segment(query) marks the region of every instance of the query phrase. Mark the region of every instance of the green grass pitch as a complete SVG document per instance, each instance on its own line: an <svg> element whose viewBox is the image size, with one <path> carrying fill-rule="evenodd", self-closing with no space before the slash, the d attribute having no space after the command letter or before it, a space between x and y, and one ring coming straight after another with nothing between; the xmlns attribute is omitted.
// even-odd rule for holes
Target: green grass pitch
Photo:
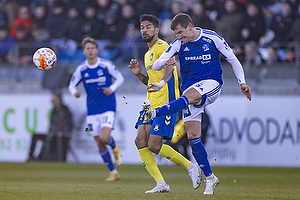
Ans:
<svg viewBox="0 0 300 200"><path fill-rule="evenodd" d="M11 200L9 199L23 200L43 199L60 200L68 199L73 200L79 199L90 200L114 199L123 200L145 200L149 199L154 200L158 199L161 200L169 199L174 200L199 199L203 200L210 199L216 199L220 200L227 199L251 199L256 200L260 199L264 200L271 199L300 199L300 168L269 168L247 167L213 167L213 171L220 178L220 185L216 187L214 195L202 195L205 185L204 181L199 188L195 190L187 173L183 167L174 165L170 166L165 165L159 167L166 181L170 186L172 192L159 194L144 194L146 190L151 189L155 186L155 182L146 171L142 165L122 165L117 168L121 176L120 180L112 182L105 182L109 172L104 164L83 164L63 163L37 162L35 163L0 163L0 200Z"/></svg>

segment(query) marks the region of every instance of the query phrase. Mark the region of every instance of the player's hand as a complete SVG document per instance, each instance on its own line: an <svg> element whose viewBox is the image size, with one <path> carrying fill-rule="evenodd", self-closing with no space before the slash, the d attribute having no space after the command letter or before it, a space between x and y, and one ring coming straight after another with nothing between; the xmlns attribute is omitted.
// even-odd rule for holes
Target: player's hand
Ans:
<svg viewBox="0 0 300 200"><path fill-rule="evenodd" d="M112 94L112 90L111 89L107 87L103 87L102 90L105 95L108 96Z"/></svg>
<svg viewBox="0 0 300 200"><path fill-rule="evenodd" d="M248 100L251 101L251 89L248 85L244 84L241 84L240 87L241 87L241 91L245 94Z"/></svg>
<svg viewBox="0 0 300 200"><path fill-rule="evenodd" d="M150 92L156 92L160 90L165 84L165 81L161 80L160 83L152 83L147 86L147 91Z"/></svg>
<svg viewBox="0 0 300 200"><path fill-rule="evenodd" d="M172 66L176 65L176 61L174 57L170 58L165 61L165 65L169 66L172 65Z"/></svg>
<svg viewBox="0 0 300 200"><path fill-rule="evenodd" d="M139 63L136 59L131 59L129 66L129 67L134 75L136 76L140 74L141 74L141 67Z"/></svg>
<svg viewBox="0 0 300 200"><path fill-rule="evenodd" d="M77 99L78 98L81 96L81 91L76 91L74 95Z"/></svg>

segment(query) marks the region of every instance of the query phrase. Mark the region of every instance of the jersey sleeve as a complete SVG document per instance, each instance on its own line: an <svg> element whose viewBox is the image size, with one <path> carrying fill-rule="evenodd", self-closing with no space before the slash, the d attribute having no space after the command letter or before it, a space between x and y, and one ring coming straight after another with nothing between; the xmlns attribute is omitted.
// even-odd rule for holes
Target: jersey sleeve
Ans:
<svg viewBox="0 0 300 200"><path fill-rule="evenodd" d="M108 70L109 74L113 77L114 81L112 85L109 86L109 88L113 91L111 92L115 92L117 88L121 86L123 84L124 80L124 78L122 74L121 73L114 64L110 64L109 66L108 64Z"/></svg>
<svg viewBox="0 0 300 200"><path fill-rule="evenodd" d="M70 82L68 88L70 93L73 95L76 93L78 84L81 82L82 78L80 71L80 69L81 68L77 67L73 74Z"/></svg>
<svg viewBox="0 0 300 200"><path fill-rule="evenodd" d="M224 39L225 38L214 40L218 50L231 65L235 75L237 79L239 84L245 83L244 71L242 66L240 62L233 52L233 51Z"/></svg>
<svg viewBox="0 0 300 200"><path fill-rule="evenodd" d="M154 71L155 70L159 70L163 69L165 65L165 61L170 58L177 54L180 48L180 42L177 38L167 49L167 50L163 52L161 56L154 62L152 67Z"/></svg>

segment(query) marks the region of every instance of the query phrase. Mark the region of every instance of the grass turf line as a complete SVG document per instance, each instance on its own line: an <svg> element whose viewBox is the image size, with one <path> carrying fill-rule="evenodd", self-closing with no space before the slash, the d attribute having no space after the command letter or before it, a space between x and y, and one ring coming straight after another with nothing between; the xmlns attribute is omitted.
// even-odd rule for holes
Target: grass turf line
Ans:
<svg viewBox="0 0 300 200"><path fill-rule="evenodd" d="M48 162L38 162L34 163L0 163L0 199L6 200L17 199L27 200L38 199L70 199L74 200L79 199L118 199L153 200L158 199L162 200L169 199L216 199L220 200L227 199L261 199L265 200L270 199L300 199L300 168L269 168L247 167L213 167L213 170L220 180L220 184L215 190L215 195L202 195L205 185L204 180L198 190L194 189L186 170L180 166L159 166L166 182L170 185L171 192L162 194L144 194L146 190L151 189L155 186L155 182L146 171L142 165L122 165L117 168L121 176L120 181L108 182L105 181L108 175L108 171L106 166L102 164L75 164Z"/></svg>

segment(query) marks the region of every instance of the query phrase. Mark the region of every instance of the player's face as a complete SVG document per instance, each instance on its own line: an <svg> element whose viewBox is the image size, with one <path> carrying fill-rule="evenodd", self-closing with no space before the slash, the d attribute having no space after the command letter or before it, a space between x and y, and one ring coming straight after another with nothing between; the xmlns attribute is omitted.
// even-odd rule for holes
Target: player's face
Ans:
<svg viewBox="0 0 300 200"><path fill-rule="evenodd" d="M83 52L86 57L87 60L92 59L96 57L97 57L98 53L98 49L95 47L97 46L92 43L87 43L86 45L85 43L85 47L83 51Z"/></svg>
<svg viewBox="0 0 300 200"><path fill-rule="evenodd" d="M142 40L147 43L152 41L156 34L158 34L158 28L155 28L153 24L151 22L147 21L143 21L142 23L141 21L140 27L140 31L142 36Z"/></svg>
<svg viewBox="0 0 300 200"><path fill-rule="evenodd" d="M178 26L172 31L177 35L175 36L179 39L185 44L191 41L192 41L192 27L194 27L190 24L186 27L188 28L184 28L180 25L176 25Z"/></svg>

